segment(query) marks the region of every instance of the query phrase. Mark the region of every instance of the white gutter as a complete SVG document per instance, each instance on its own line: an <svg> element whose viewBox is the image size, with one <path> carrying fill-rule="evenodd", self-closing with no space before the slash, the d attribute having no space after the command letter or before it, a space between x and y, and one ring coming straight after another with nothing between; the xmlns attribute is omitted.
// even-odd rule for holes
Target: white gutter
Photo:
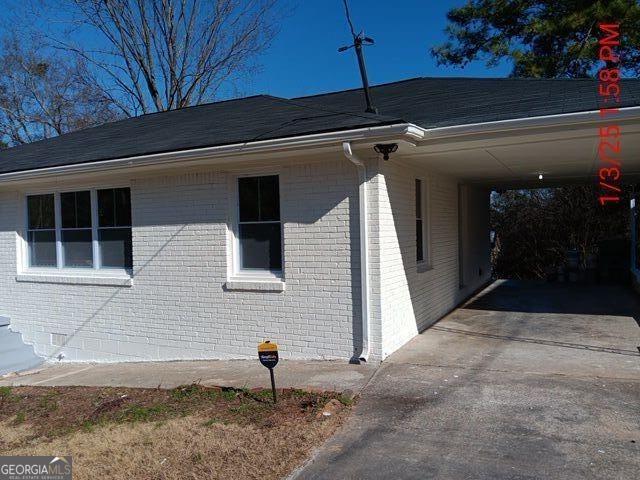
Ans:
<svg viewBox="0 0 640 480"><path fill-rule="evenodd" d="M389 125L308 135L227 145L129 157L86 163L58 166L24 171L0 174L0 183L70 174L100 172L138 167L177 164L183 166L187 162L206 162L212 159L259 153L265 153L326 146L333 144L339 144L344 141L365 142L372 142L392 138L397 141L402 140L413 143L423 137L423 128L407 123Z"/></svg>
<svg viewBox="0 0 640 480"><path fill-rule="evenodd" d="M496 121L422 129L423 141L427 141L436 139L474 134L506 132L512 130L520 130L530 128L577 125L615 121L619 121L640 118L640 107L624 107L602 116L600 110L530 117Z"/></svg>
<svg viewBox="0 0 640 480"><path fill-rule="evenodd" d="M178 151L129 157L70 165L66 165L0 174L0 184L15 181L51 177L64 174L89 173L148 166L179 164L190 161L199 163L218 158L257 153L263 153L320 147L343 142L372 142L385 139L403 140L415 145L424 145L433 140L479 134L496 133L522 129L574 125L605 122L610 118L618 122L629 119L640 118L640 107L624 107L606 117L601 116L599 110L564 114L541 116L426 129L410 123L405 123L292 137Z"/></svg>
<svg viewBox="0 0 640 480"><path fill-rule="evenodd" d="M359 360L367 362L370 354L370 343L369 339L370 325L369 282L369 253L368 230L368 211L367 186L367 172L366 165L352 150L350 142L347 141L342 144L345 157L357 166L359 174L359 216L360 238L360 256L362 319L362 349Z"/></svg>

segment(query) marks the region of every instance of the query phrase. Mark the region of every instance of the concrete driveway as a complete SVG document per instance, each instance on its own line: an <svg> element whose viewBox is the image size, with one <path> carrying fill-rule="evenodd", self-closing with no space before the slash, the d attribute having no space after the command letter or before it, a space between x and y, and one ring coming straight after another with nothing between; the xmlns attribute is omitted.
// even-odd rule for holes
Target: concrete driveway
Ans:
<svg viewBox="0 0 640 480"><path fill-rule="evenodd" d="M330 440L309 465L294 476L306 479L430 479L636 479L640 470L640 359L639 296L621 287L588 287L509 282L498 282L463 308L457 309L386 360L366 388L353 416L337 436Z"/></svg>

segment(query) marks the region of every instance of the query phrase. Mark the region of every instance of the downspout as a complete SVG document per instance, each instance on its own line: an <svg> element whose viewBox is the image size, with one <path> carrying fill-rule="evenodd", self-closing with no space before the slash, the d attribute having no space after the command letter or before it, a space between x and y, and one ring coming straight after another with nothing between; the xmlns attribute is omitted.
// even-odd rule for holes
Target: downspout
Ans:
<svg viewBox="0 0 640 480"><path fill-rule="evenodd" d="M343 152L346 158L356 165L359 175L359 219L360 241L360 256L362 319L362 349L359 360L367 362L370 354L370 343L369 339L370 327L369 284L369 252L368 229L368 210L367 191L366 187L367 183L367 171L365 163L352 151L350 142L343 142Z"/></svg>

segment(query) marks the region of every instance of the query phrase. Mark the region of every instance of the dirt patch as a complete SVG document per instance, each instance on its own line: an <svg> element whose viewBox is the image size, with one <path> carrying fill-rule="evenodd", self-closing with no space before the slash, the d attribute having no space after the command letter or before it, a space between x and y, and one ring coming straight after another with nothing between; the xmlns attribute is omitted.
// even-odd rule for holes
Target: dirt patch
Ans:
<svg viewBox="0 0 640 480"><path fill-rule="evenodd" d="M99 476L116 479L251 478L281 478L303 462L311 450L332 434L349 412L348 405L329 416L318 415L330 400L345 400L336 394L286 390L280 393L276 407L271 402L270 391L209 388L191 385L170 390L90 387L17 387L0 389L0 452L4 455L74 455L74 478L87 479Z"/></svg>

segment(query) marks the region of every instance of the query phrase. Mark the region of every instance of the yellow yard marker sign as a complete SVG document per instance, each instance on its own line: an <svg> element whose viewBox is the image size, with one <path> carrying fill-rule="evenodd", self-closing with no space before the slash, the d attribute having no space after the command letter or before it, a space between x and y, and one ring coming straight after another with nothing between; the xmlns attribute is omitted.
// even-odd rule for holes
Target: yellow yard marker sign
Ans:
<svg viewBox="0 0 640 480"><path fill-rule="evenodd" d="M277 364L279 359L278 352L278 345L268 340L266 340L258 345L258 353L260 362L267 368L269 369L271 382L272 392L274 404L276 403L276 389L273 369Z"/></svg>

